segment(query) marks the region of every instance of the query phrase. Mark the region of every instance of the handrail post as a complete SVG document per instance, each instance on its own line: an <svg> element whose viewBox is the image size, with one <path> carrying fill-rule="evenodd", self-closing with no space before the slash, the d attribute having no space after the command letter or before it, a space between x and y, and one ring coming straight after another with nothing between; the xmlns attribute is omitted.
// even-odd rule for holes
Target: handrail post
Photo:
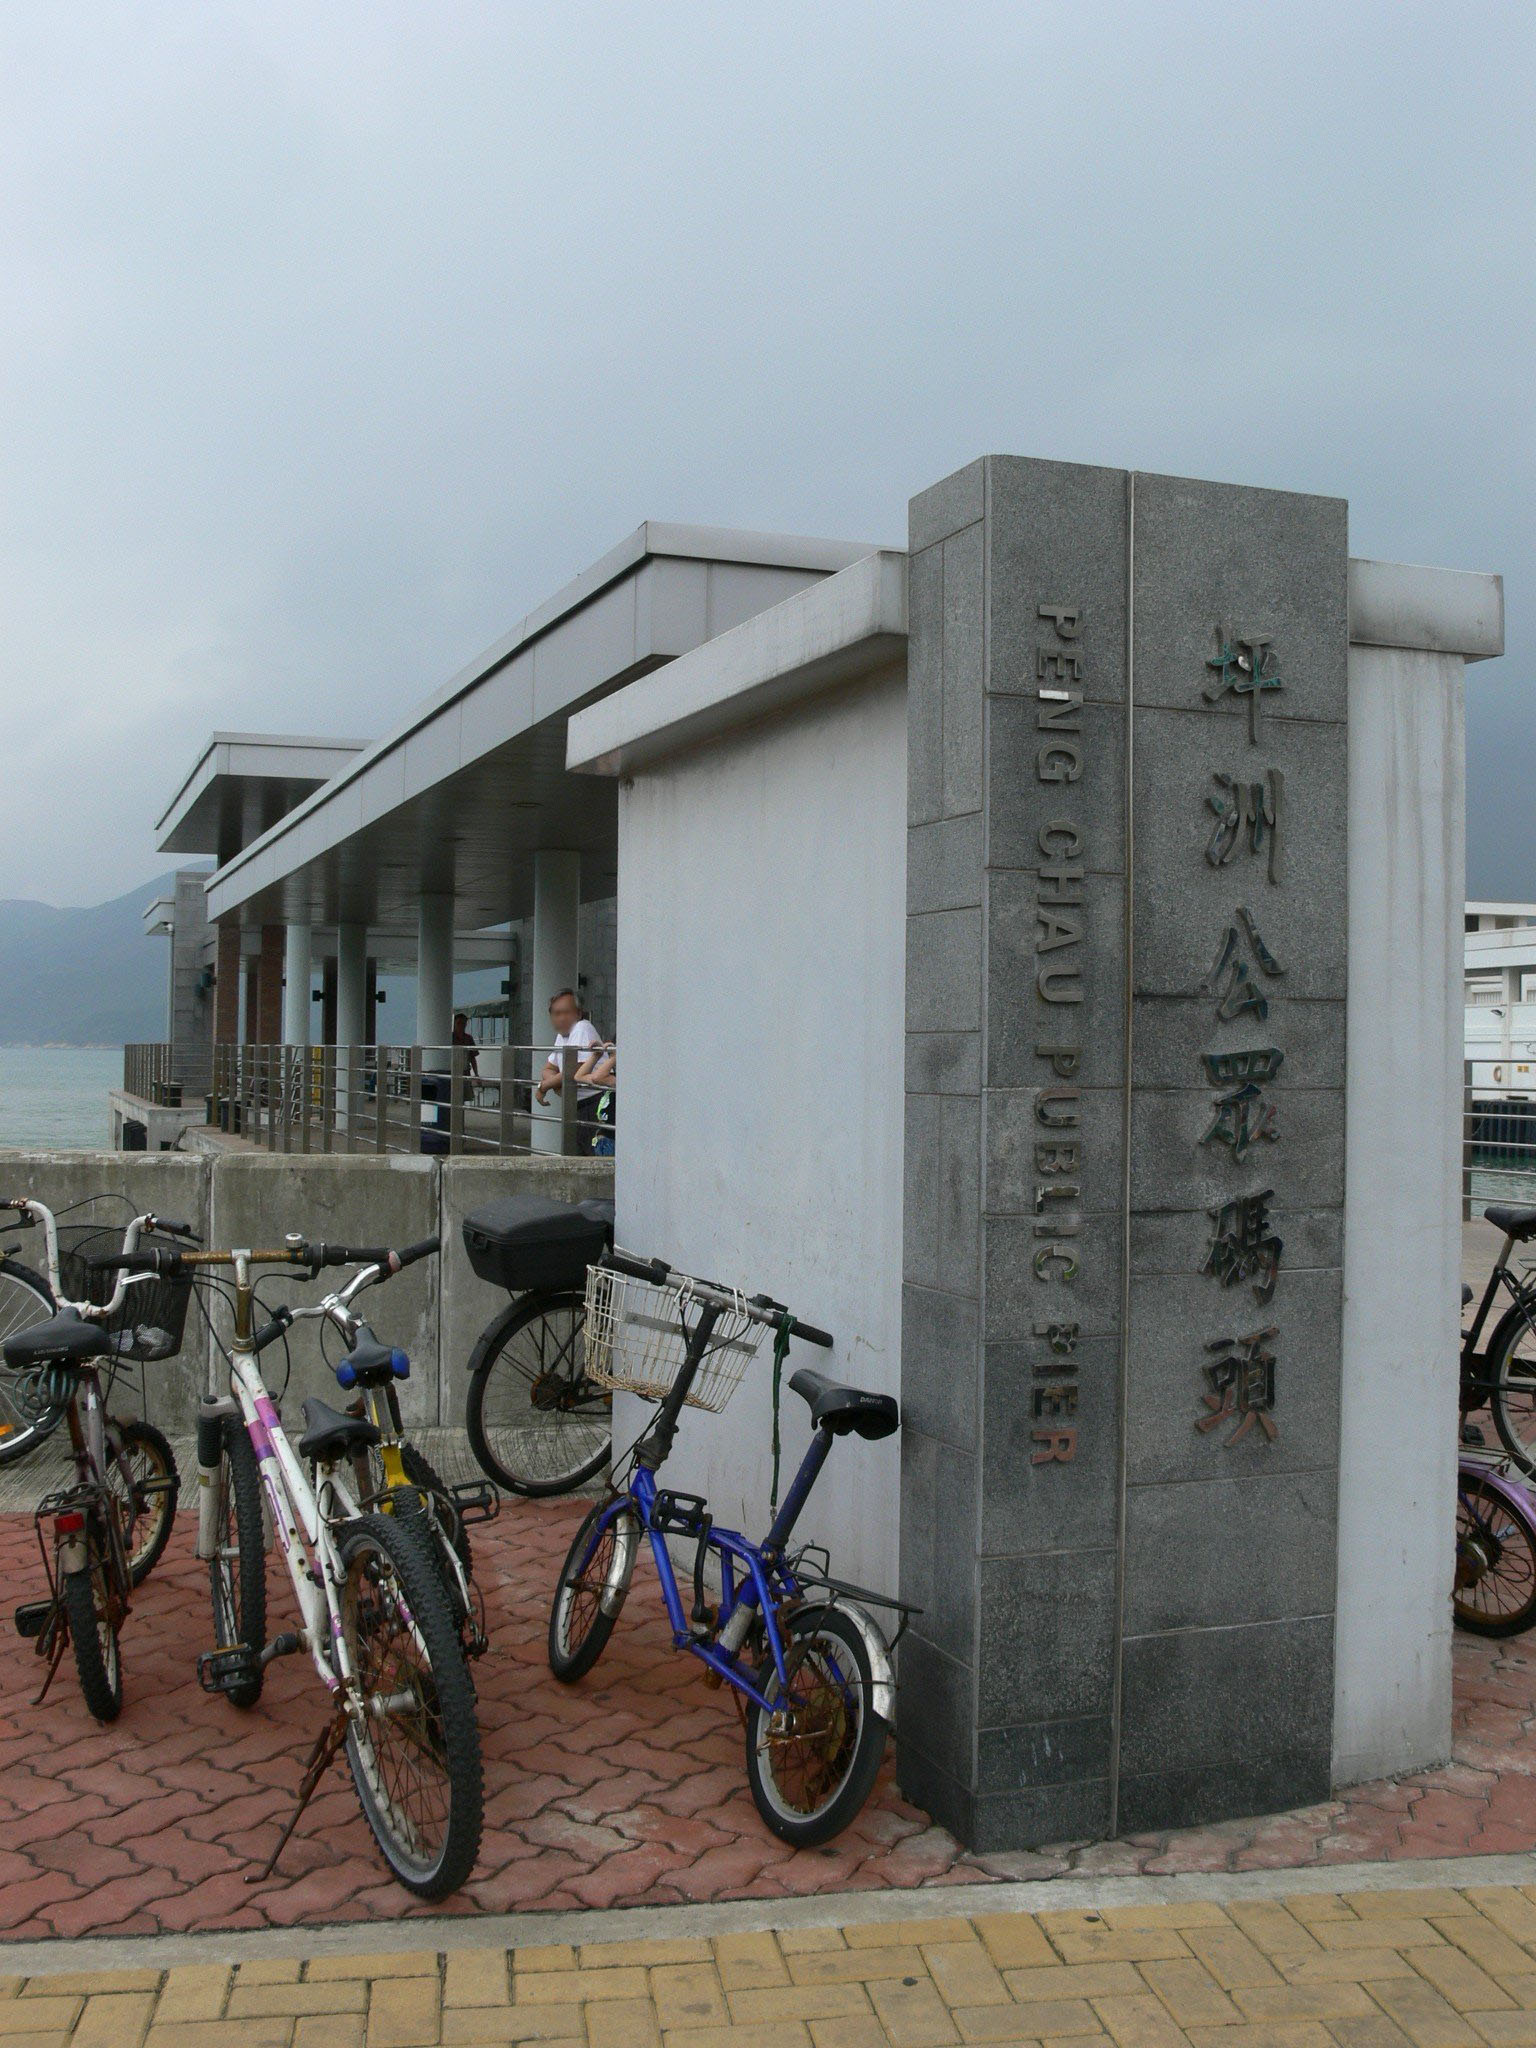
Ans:
<svg viewBox="0 0 1536 2048"><path fill-rule="evenodd" d="M387 1048L377 1044L375 1051L375 1151L381 1155L387 1151L387 1081L388 1071Z"/></svg>
<svg viewBox="0 0 1536 2048"><path fill-rule="evenodd" d="M508 1043L499 1048L498 1131L497 1147L499 1154L505 1156L512 1151L515 1090L513 1083L514 1062L512 1046Z"/></svg>
<svg viewBox="0 0 1536 2048"><path fill-rule="evenodd" d="M1463 1088L1462 1199L1462 1222L1470 1221L1473 1213L1472 1186L1474 1104L1473 1099L1473 1063L1469 1060L1463 1060Z"/></svg>
<svg viewBox="0 0 1536 2048"><path fill-rule="evenodd" d="M578 1089L575 1076L578 1059L577 1047L567 1046L562 1048L560 1057L562 1080L560 1095L561 1155L568 1157L576 1156L579 1144L578 1125Z"/></svg>
<svg viewBox="0 0 1536 2048"><path fill-rule="evenodd" d="M465 1047L455 1045L450 1048L449 1154L460 1154L464 1148L464 1108L466 1065Z"/></svg>
<svg viewBox="0 0 1536 2048"><path fill-rule="evenodd" d="M291 1100L293 1073L293 1048L285 1043L278 1048L280 1081L279 1110L280 1128L279 1150L286 1155L292 1150L292 1132L291 1125L292 1109Z"/></svg>
<svg viewBox="0 0 1536 2048"><path fill-rule="evenodd" d="M407 1148L412 1155L421 1153L422 1108L422 1047L418 1042L409 1048L407 1083L407 1123L408 1127Z"/></svg>
<svg viewBox="0 0 1536 2048"><path fill-rule="evenodd" d="M328 1155L333 1149L336 1109L336 1047L331 1043L321 1048L320 1110L321 1122L321 1151Z"/></svg>

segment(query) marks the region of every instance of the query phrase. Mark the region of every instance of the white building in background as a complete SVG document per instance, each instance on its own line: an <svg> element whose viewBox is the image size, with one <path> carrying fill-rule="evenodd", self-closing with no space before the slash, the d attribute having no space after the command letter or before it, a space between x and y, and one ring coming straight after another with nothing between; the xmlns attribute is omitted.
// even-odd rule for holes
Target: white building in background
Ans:
<svg viewBox="0 0 1536 2048"><path fill-rule="evenodd" d="M1473 1089L1477 1097L1536 1101L1536 904L1470 900L1465 907L1465 1059L1471 1064Z"/></svg>

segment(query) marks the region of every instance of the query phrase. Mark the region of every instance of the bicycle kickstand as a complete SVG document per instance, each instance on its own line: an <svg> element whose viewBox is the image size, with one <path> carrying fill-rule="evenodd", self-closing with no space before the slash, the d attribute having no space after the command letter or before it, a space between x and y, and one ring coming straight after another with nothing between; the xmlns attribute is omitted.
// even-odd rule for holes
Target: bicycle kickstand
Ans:
<svg viewBox="0 0 1536 2048"><path fill-rule="evenodd" d="M344 1745L350 1722L345 1697L340 1696L330 1719L313 1746L302 1778L295 1809L284 1827L268 1861L260 1871L246 1874L245 1883L255 1884L267 1881L274 1875L279 1858L293 1834L304 1811L330 1764Z"/></svg>

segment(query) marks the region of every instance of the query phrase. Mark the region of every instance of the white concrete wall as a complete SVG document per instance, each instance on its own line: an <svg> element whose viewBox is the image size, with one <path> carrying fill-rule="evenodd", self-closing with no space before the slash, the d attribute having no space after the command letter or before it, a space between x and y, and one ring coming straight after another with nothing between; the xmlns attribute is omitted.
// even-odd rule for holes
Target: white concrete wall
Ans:
<svg viewBox="0 0 1536 2048"><path fill-rule="evenodd" d="M618 1238L626 1247L780 1299L839 1339L833 1354L793 1346L789 1370L803 1363L878 1390L900 1393L906 786L905 664L641 771L620 794L618 957L621 1133L617 1150ZM717 1518L762 1533L771 1464L771 1352L769 1346L723 1416L687 1410L666 1480L708 1495ZM887 1591L896 1589L899 1460L895 1440L839 1442L800 1528L831 1547L836 1571ZM785 1388L783 1483L810 1439L805 1405ZM646 1410L624 1401L616 1427L636 1434Z"/></svg>
<svg viewBox="0 0 1536 2048"><path fill-rule="evenodd" d="M1349 659L1349 1002L1347 1169L1334 1775L1340 1785L1424 1765L1449 1755L1460 1262L1459 1206L1465 803L1464 686L1462 657L1352 644Z"/></svg>

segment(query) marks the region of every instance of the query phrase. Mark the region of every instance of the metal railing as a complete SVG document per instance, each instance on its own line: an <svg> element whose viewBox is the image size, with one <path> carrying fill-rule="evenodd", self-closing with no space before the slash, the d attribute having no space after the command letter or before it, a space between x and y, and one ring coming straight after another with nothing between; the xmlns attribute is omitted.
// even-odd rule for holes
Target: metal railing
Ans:
<svg viewBox="0 0 1536 2048"><path fill-rule="evenodd" d="M124 1045L123 1090L149 1103L174 1107L180 1105L180 1084L171 1079L171 1046L164 1042L129 1043Z"/></svg>
<svg viewBox="0 0 1536 2048"><path fill-rule="evenodd" d="M598 1121L595 1096L582 1101L574 1074L584 1054L569 1046L555 1056L548 1047L225 1044L215 1046L210 1123L272 1152L431 1153L492 1155L537 1152L575 1157L614 1149L612 1120ZM540 1102L536 1093L546 1062L554 1059L561 1069L560 1086Z"/></svg>
<svg viewBox="0 0 1536 2048"><path fill-rule="evenodd" d="M1473 1062L1467 1061L1463 1071L1462 1212L1463 1221L1480 1215L1488 1203L1501 1201L1536 1206L1536 1100L1500 1092L1474 1090Z"/></svg>

